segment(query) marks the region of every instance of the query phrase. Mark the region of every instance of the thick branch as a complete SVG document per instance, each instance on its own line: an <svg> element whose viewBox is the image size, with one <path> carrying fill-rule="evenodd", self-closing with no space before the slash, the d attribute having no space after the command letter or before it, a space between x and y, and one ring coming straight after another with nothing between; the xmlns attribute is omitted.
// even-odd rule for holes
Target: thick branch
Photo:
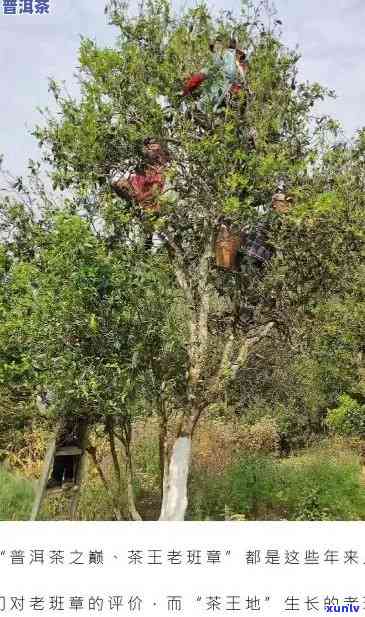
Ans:
<svg viewBox="0 0 365 617"><path fill-rule="evenodd" d="M240 369L245 363L247 361L250 350L261 340L266 337L274 326L274 322L270 322L260 327L253 331L251 336L245 339L240 348L236 357L235 362L231 364L231 379L234 379Z"/></svg>
<svg viewBox="0 0 365 617"><path fill-rule="evenodd" d="M212 243L212 233L207 240L205 250L200 261L198 272L199 276L199 283L198 288L201 301L199 319L199 333L200 353L201 359L206 352L208 337L208 322L210 303L210 292L208 284L209 268L209 262L212 252L211 241Z"/></svg>
<svg viewBox="0 0 365 617"><path fill-rule="evenodd" d="M119 506L116 502L112 489L107 480L100 464L97 459L97 455L96 448L90 445L87 449L87 451L91 457L91 458L100 478L103 485L105 489L107 495L111 497L113 510L116 520L123 520L123 516L121 510L120 512Z"/></svg>
<svg viewBox="0 0 365 617"><path fill-rule="evenodd" d="M116 476L119 488L121 491L122 485L121 472L118 457L115 444L114 429L114 423L112 418L107 418L106 425L106 431L108 436L109 442L113 463L114 469Z"/></svg>
<svg viewBox="0 0 365 617"><path fill-rule="evenodd" d="M208 343L208 321L210 306L210 291L208 282L209 272L209 262L212 252L212 232L206 240L205 249L199 263L198 270L198 311L192 318L190 328L190 354L189 397L193 397L193 392L200 379L205 359Z"/></svg>
<svg viewBox="0 0 365 617"><path fill-rule="evenodd" d="M168 455L167 432L167 424L166 403L162 395L160 402L160 414L159 447L160 471L160 481L161 495L163 495L164 487L164 481L165 473L168 467L169 458Z"/></svg>
<svg viewBox="0 0 365 617"><path fill-rule="evenodd" d="M235 339L233 331L227 340L223 350L220 364L218 370L211 380L208 390L208 395L207 399L209 403L214 401L228 378L232 380L236 378L238 372L244 365L247 361L251 349L261 340L266 337L274 326L274 322L270 322L257 328L247 335L239 347L238 351L234 360L231 358Z"/></svg>
<svg viewBox="0 0 365 617"><path fill-rule="evenodd" d="M177 282L180 287L183 291L185 296L186 301L188 302L189 306L193 306L193 299L190 287L188 283L188 278L185 271L183 263L183 257L181 252L179 248L172 238L167 230L164 234L167 240L167 244L170 256L174 263L174 269Z"/></svg>

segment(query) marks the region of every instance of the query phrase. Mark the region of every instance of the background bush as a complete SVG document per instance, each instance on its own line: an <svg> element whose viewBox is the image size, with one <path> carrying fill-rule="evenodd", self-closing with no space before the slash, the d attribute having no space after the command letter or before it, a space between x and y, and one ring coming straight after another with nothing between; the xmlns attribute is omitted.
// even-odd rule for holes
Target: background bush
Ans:
<svg viewBox="0 0 365 617"><path fill-rule="evenodd" d="M346 394L344 394L339 397L339 403L338 407L329 411L326 420L326 424L330 429L339 434L348 436L355 435L362 438L365 438L365 404L360 403Z"/></svg>

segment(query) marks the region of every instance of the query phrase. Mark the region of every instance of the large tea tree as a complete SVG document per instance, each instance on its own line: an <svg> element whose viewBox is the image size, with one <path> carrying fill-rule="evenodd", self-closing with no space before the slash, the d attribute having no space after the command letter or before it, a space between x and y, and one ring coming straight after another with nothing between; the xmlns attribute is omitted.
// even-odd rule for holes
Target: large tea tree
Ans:
<svg viewBox="0 0 365 617"><path fill-rule="evenodd" d="M167 2L146 2L137 17L131 17L122 2L110 2L109 15L119 34L114 49L97 47L93 41L83 39L79 55L80 100L71 99L55 82L50 83L60 111L35 131L51 169L54 187L70 190L81 199L97 194L97 213L112 235L111 252L128 238L128 229L143 234L155 226L168 238L165 249L188 314L187 367L181 368L184 390L176 436L171 448L166 445L161 520L183 520L187 505L187 485L191 454L191 442L198 421L211 404L223 397L257 345L278 327L289 329L299 314L330 291L345 266L349 271L358 248L353 242L355 209L349 210L330 178L336 163L323 164L328 145L336 138L337 126L330 119L314 117L314 104L327 94L319 85L297 83L298 54L287 50L280 40L279 23L272 14L262 17L248 5L236 19L229 13L216 20L203 4L176 17ZM296 208L272 232L272 242L280 248L267 270L261 271L244 264L238 272L220 271L216 266L213 247L222 214L238 226L256 223L259 205L267 204L283 178L295 198ZM197 113L191 101L182 106L181 93L184 77L210 63L209 42L219 34L226 41L233 34L250 59L247 83L234 107ZM139 210L113 195L109 183L112 172L141 164L141 144L147 136L159 137L170 150L169 183L173 189L162 196L160 217L141 223ZM168 114L161 103L161 95L171 104ZM342 224L346 219L347 233L342 235Z"/></svg>

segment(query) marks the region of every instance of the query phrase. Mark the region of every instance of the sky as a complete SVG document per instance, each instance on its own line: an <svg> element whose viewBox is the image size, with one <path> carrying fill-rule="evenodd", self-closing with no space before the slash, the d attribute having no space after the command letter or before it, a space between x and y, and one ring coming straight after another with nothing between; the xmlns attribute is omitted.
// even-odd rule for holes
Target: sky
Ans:
<svg viewBox="0 0 365 617"><path fill-rule="evenodd" d="M38 109L49 105L52 109L52 98L48 91L48 78L52 77L59 81L66 81L70 93L77 92L77 87L74 75L77 68L78 49L81 35L94 39L101 45L112 46L117 31L108 24L104 12L105 0L49 0L50 15L3 15L3 0L0 0L0 154L4 154L4 167L15 176L25 173L28 158L40 158L36 141L29 132L41 119ZM365 0L276 0L278 15L283 23L283 41L293 48L298 46L302 56L300 63L300 79L311 81L316 81L335 90L338 98L323 104L321 111L328 113L340 120L348 137L357 129L365 125L365 81L364 77L365 41L363 26L365 22ZM212 7L218 8L238 9L239 0L208 0ZM132 7L136 0L130 0Z"/></svg>

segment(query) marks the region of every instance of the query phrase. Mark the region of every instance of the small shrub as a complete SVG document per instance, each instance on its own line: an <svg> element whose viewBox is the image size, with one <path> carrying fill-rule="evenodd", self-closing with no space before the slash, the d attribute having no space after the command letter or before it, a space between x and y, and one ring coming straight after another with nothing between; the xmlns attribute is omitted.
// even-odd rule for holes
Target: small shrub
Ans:
<svg viewBox="0 0 365 617"><path fill-rule="evenodd" d="M199 468L205 469L209 474L218 476L222 474L227 466L229 466L232 462L242 430L239 423L230 423L226 422L222 419L214 419L208 418L203 420L198 426L193 441L193 459Z"/></svg>
<svg viewBox="0 0 365 617"><path fill-rule="evenodd" d="M247 426L246 431L242 431L237 440L238 443L244 451L248 452L265 454L278 452L280 441L280 437L276 420L271 417L265 416L254 424L250 426Z"/></svg>
<svg viewBox="0 0 365 617"><path fill-rule="evenodd" d="M271 405L262 400L258 400L246 410L245 417L246 424L254 425L262 421L271 419L275 426L278 443L277 445L281 453L287 454L300 448L307 447L312 440L312 432L308 415L302 414L296 408L277 403Z"/></svg>
<svg viewBox="0 0 365 617"><path fill-rule="evenodd" d="M321 493L320 489L317 485L316 487L308 487L300 497L298 504L293 513L293 517L295 520L310 521L326 521L331 520L330 510L321 504Z"/></svg>
<svg viewBox="0 0 365 617"><path fill-rule="evenodd" d="M336 409L329 410L326 420L327 426L333 431L341 435L349 436L354 435L360 437L365 438L365 405L353 399L348 394L344 394L339 397L339 405Z"/></svg>

